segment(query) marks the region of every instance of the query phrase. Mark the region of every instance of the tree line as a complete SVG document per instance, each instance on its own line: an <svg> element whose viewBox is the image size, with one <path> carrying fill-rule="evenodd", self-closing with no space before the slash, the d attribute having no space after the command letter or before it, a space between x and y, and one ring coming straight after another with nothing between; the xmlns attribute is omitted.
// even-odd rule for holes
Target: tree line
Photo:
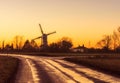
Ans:
<svg viewBox="0 0 120 83"><path fill-rule="evenodd" d="M24 37L22 36L15 36L15 37L12 42L11 44L5 44L5 41L2 42L2 45L0 49L1 52L70 52L71 50L70 49L72 48L73 44L70 38L66 37L61 38L59 41L55 42L53 42L50 44L44 49L43 50L41 45L40 47L36 42L37 41L31 40L24 40Z"/></svg>
<svg viewBox="0 0 120 83"><path fill-rule="evenodd" d="M65 37L61 38L59 41L53 42L47 46L48 47L44 49L40 48L43 46L39 46L36 42L37 41L25 40L23 36L15 36L12 42L10 43L12 44L5 44L5 41L3 41L1 46L0 48L0 52L73 52L73 47L72 49L73 45L71 38ZM96 48L88 48L83 45L84 46L79 46L75 48L79 49L79 50L75 52L81 52L94 53L113 52L120 52L120 27L118 28L115 30L114 30L112 34L108 35L104 35L102 39L96 43Z"/></svg>

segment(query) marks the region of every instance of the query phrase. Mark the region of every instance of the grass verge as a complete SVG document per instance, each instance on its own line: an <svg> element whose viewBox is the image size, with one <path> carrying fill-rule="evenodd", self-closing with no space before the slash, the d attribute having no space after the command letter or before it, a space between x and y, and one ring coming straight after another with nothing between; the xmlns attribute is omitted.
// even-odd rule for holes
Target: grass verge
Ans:
<svg viewBox="0 0 120 83"><path fill-rule="evenodd" d="M92 68L98 70L102 71L106 73L107 73L120 77L120 58L109 58L105 57L107 58L103 57L74 57L70 58L65 58L65 60L76 63L82 65Z"/></svg>
<svg viewBox="0 0 120 83"><path fill-rule="evenodd" d="M7 56L0 56L0 83L10 83L10 80L14 75L18 66L18 61L20 61L16 58L11 57Z"/></svg>

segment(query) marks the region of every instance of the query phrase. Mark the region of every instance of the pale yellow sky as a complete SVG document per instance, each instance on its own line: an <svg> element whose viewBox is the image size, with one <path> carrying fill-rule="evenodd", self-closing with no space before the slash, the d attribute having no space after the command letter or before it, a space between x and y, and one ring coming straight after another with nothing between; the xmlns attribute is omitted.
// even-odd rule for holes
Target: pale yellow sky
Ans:
<svg viewBox="0 0 120 83"><path fill-rule="evenodd" d="M42 26L44 31L47 33L54 31L57 31L57 33L48 37L49 41L49 43L55 41L59 40L62 37L66 36L72 38L75 45L82 44L88 45L89 41L91 41L91 46L95 46L93 45L100 39L101 39L104 34L112 34L113 30L120 26L120 0L0 0L0 39L1 41L6 40L12 40L15 35L22 35L26 37L24 38L31 39L37 37L41 35L38 24L40 23Z"/></svg>

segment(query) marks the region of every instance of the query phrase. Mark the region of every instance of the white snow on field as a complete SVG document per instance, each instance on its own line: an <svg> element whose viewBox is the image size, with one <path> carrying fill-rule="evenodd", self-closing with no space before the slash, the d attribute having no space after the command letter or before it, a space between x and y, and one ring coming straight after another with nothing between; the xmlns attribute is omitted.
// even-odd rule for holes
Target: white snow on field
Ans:
<svg viewBox="0 0 120 83"><path fill-rule="evenodd" d="M75 82L68 77L62 73L57 69L51 65L46 62L47 61L42 61L43 63L44 64L48 67L44 68L48 71L50 71L52 70L55 75L56 73L57 77L58 75L60 80L61 79L64 83L77 83ZM51 70L50 70L50 69L51 69Z"/></svg>
<svg viewBox="0 0 120 83"><path fill-rule="evenodd" d="M67 68L65 68L59 64L51 60L45 60L48 62L53 65L59 69L63 72L70 76L72 77L70 78L73 78L76 82L85 83L95 83L91 80L86 78L75 72Z"/></svg>
<svg viewBox="0 0 120 83"><path fill-rule="evenodd" d="M74 68L75 69L86 74L87 75L94 78L102 80L109 83L120 83L120 78L119 78L105 74L97 71L83 66L79 66L73 63L72 63L65 61L61 60L57 60L58 62L63 63L69 66L73 66Z"/></svg>
<svg viewBox="0 0 120 83"><path fill-rule="evenodd" d="M33 60L27 59L26 60L31 70L34 82L36 83L40 83L40 80L39 75L34 63L31 61Z"/></svg>
<svg viewBox="0 0 120 83"><path fill-rule="evenodd" d="M115 77L105 74L101 73L97 71L92 70L87 68L81 69L83 68L76 68L76 70L81 71L90 76L104 81L110 83L120 83L120 78Z"/></svg>
<svg viewBox="0 0 120 83"><path fill-rule="evenodd" d="M92 69L88 68L84 66L77 65L73 63L71 63L67 61L57 59L53 58L43 57L34 56L22 55L18 55L10 54L10 56L17 56L25 58L31 70L33 78L35 82L36 83L40 83L41 78L40 80L39 76L40 77L38 73L37 68L36 68L34 63L32 62L35 61L40 61L41 64L42 62L45 66L45 70L52 71L53 71L54 75L58 76L58 80L59 79L63 80L63 83L74 83L78 82L83 83L94 83L91 79L87 79L89 78L83 76L79 73L78 72L82 72L83 73L88 76L108 83L120 83L120 78L114 77L115 76L105 74ZM66 66L70 66L70 68L65 67L59 63L65 64ZM8 56L8 54L0 54L3 55ZM73 70L69 69L72 68L73 68ZM75 71L79 71L77 72ZM59 62L56 62L57 61ZM49 70L50 69L52 70Z"/></svg>

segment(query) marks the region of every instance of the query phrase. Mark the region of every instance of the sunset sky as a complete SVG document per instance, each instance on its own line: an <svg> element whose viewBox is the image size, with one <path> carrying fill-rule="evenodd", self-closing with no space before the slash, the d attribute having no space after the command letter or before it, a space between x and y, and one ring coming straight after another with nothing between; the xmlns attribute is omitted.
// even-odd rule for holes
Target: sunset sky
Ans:
<svg viewBox="0 0 120 83"><path fill-rule="evenodd" d="M75 45L80 45L84 44L88 47L89 41L91 42L91 46L94 46L97 41L101 39L103 35L108 34L112 34L113 30L114 30L120 26L120 0L0 0L0 42L4 40L9 41L7 40L11 40L17 35L21 35L25 37L27 39L31 39L40 36L41 34L39 27L39 22L41 24L45 33L49 33L50 32L55 31L58 33L49 36L48 39L49 39L49 43L55 41L59 40L62 37L71 37Z"/></svg>

